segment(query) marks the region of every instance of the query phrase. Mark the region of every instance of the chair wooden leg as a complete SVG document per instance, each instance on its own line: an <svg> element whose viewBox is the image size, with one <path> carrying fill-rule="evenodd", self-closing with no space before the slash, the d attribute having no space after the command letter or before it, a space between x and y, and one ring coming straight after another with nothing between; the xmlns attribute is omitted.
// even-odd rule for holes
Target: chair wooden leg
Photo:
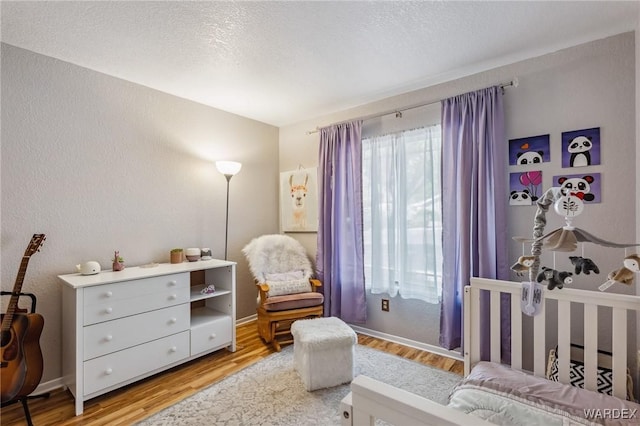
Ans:
<svg viewBox="0 0 640 426"><path fill-rule="evenodd" d="M258 317L257 326L259 335L265 343L269 343L273 340L274 336L272 329L272 325L269 321L262 318Z"/></svg>
<svg viewBox="0 0 640 426"><path fill-rule="evenodd" d="M273 347L276 352L281 352L281 348L280 343L277 339L273 339L272 344Z"/></svg>
<svg viewBox="0 0 640 426"><path fill-rule="evenodd" d="M276 331L278 326L278 322L277 321L273 321L270 325L270 333L272 344L276 352L280 352L281 348L279 343L276 337Z"/></svg>
<svg viewBox="0 0 640 426"><path fill-rule="evenodd" d="M293 338L290 332L290 326L296 320L322 317L323 308L321 306L299 309L292 311L282 311L272 312L266 311L262 308L257 308L257 326L259 334L263 341L267 344L271 344L276 352L280 352L283 344L293 343Z"/></svg>

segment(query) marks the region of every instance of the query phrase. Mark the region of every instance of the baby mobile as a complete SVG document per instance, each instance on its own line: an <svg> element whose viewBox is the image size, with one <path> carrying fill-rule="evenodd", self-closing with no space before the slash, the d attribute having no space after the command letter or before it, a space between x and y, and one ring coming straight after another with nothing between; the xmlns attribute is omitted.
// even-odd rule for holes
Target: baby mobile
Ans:
<svg viewBox="0 0 640 426"><path fill-rule="evenodd" d="M570 256L569 259L574 268L573 272L555 270L555 253L554 257L554 269L543 265L540 269L540 258L543 248L555 252L574 252L580 243L588 242L606 247L625 248L625 256L622 267L609 273L606 282L599 286L599 291L604 291L615 284L632 285L635 273L640 272L640 256L636 254L626 255L626 248L640 246L638 243L622 244L603 240L572 224L574 219L584 211L583 193L574 191L569 187L561 186L548 189L537 202L537 211L534 219L533 238L513 237L517 241L523 243L531 243L531 255L522 255L511 268L520 275L529 274L529 282L522 282L521 308L524 313L531 316L537 315L541 309L542 294L544 290L542 282L546 282L547 290L560 289L572 283L574 275L595 273L599 275L600 271L593 259L584 257L584 244L581 256ZM564 217L566 225L545 234L546 214L552 204L556 213Z"/></svg>

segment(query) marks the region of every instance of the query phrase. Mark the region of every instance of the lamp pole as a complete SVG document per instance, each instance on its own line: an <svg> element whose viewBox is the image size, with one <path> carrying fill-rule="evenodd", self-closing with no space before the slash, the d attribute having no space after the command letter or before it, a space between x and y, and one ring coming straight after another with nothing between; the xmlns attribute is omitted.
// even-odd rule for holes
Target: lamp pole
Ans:
<svg viewBox="0 0 640 426"><path fill-rule="evenodd" d="M230 181L233 176L232 174L226 174L224 175L225 177L227 182L226 195L226 207L225 230L225 241L224 260L227 260L228 233L229 213L229 191Z"/></svg>
<svg viewBox="0 0 640 426"><path fill-rule="evenodd" d="M216 166L217 170L225 176L227 182L226 195L226 205L225 228L225 238L224 255L224 259L227 260L228 236L229 212L229 193L230 181L232 177L240 171L242 164L238 162L230 161L217 161Z"/></svg>

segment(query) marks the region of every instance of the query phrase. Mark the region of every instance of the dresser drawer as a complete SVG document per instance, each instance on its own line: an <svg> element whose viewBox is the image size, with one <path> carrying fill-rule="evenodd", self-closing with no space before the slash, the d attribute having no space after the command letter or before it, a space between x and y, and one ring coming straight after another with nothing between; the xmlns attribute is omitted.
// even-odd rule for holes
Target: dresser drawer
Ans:
<svg viewBox="0 0 640 426"><path fill-rule="evenodd" d="M84 361L94 358L167 336L189 329L190 319L190 304L184 304L105 322L83 327L84 340Z"/></svg>
<svg viewBox="0 0 640 426"><path fill-rule="evenodd" d="M84 395L89 395L93 393L160 368L187 358L189 354L189 331L180 333L91 360L83 363L84 382Z"/></svg>
<svg viewBox="0 0 640 426"><path fill-rule="evenodd" d="M230 316L220 316L207 323L196 326L191 329L191 356L210 350L217 349L230 345L232 338L232 321Z"/></svg>
<svg viewBox="0 0 640 426"><path fill-rule="evenodd" d="M108 302L119 301L155 293L160 291L181 288L188 288L190 277L188 273L181 273L138 279L129 281L89 287L84 289L84 306L88 306Z"/></svg>
<svg viewBox="0 0 640 426"><path fill-rule="evenodd" d="M189 289L189 274L174 274L171 275L142 279L87 288L84 295L84 313L83 324L88 325L119 318L139 313L163 308L188 302L190 298Z"/></svg>

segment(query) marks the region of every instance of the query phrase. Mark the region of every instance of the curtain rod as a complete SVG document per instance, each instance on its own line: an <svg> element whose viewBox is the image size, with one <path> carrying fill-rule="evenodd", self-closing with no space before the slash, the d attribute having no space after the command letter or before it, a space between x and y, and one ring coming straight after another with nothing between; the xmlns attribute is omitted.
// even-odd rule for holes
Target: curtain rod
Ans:
<svg viewBox="0 0 640 426"><path fill-rule="evenodd" d="M402 117L402 112L413 109L435 104L442 101L442 99L433 101L412 105L398 109L390 110L384 112L372 114L348 120L340 121L331 125L341 124L357 120L361 120L365 121L381 117L392 114L395 114L397 119ZM518 87L519 82L517 77L514 77L511 81L504 83L499 84L498 87L503 88L511 86ZM322 127L316 126L315 130L306 131L307 135L318 133Z"/></svg>

